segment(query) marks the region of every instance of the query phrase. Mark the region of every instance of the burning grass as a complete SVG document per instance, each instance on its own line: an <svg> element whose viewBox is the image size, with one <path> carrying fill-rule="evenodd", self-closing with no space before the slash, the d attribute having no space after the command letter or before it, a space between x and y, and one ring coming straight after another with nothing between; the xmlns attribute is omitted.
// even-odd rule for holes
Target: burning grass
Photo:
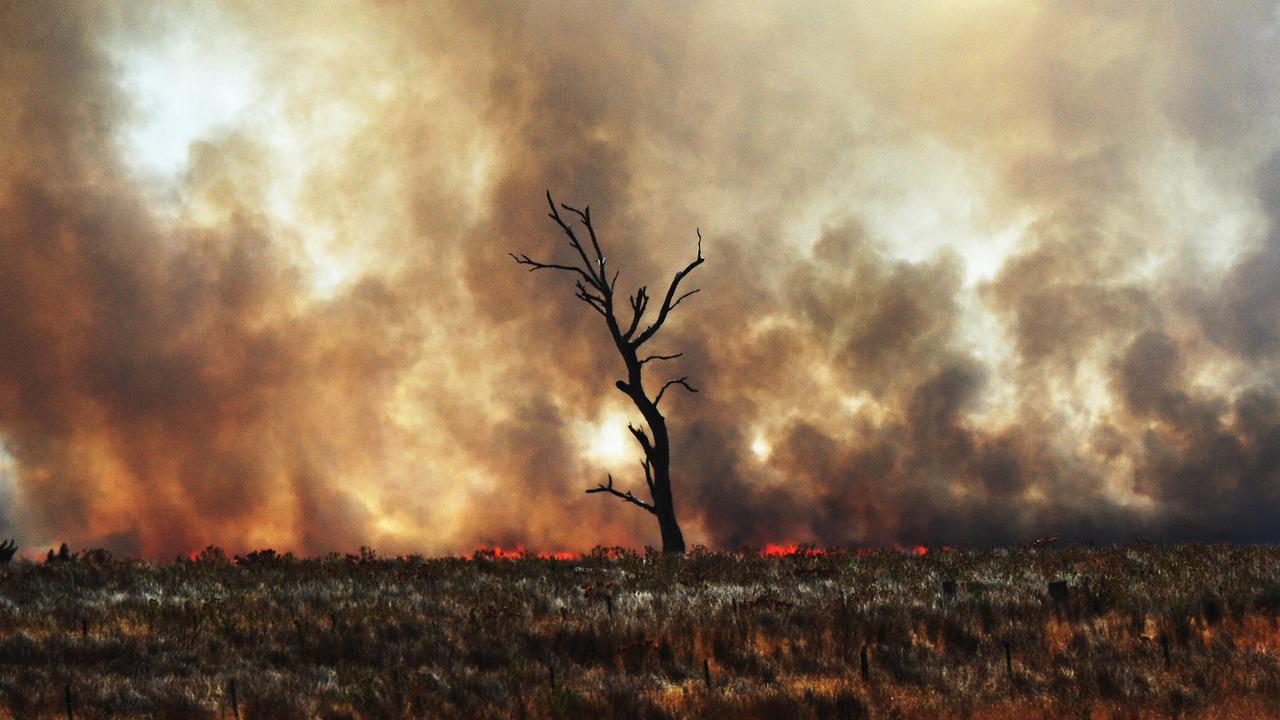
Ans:
<svg viewBox="0 0 1280 720"><path fill-rule="evenodd" d="M1015 551L838 551L780 544L741 554L694 552L682 559L605 547L585 556L488 549L463 558L378 557L373 552L306 560L264 551L230 559L214 549L170 564L115 560L100 551L63 563L18 562L0 566L0 717L66 717L68 702L75 717L269 718L440 717L524 718L677 717L801 718L1280 717L1280 548L1193 545Z"/></svg>

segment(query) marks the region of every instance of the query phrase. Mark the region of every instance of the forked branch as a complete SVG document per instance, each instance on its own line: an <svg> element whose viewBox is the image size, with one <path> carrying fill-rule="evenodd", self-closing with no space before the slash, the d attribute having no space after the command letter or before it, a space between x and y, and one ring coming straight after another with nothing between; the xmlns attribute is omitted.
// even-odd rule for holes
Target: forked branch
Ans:
<svg viewBox="0 0 1280 720"><path fill-rule="evenodd" d="M582 262L582 267L536 261L527 255L508 253L517 263L529 267L530 272L542 269L553 269L577 273L581 278L579 285L579 297L602 313L610 300L612 288L605 273L605 259L602 254L590 218L590 209L580 210L564 205L562 207L578 216L588 231L595 256L594 263L571 226L560 215L549 191L546 198L550 209L549 215L557 224L565 234L571 247L576 251ZM600 297L591 296L585 287L590 288L598 293ZM581 285L584 280L587 286Z"/></svg>
<svg viewBox="0 0 1280 720"><path fill-rule="evenodd" d="M546 194L550 210L549 215L559 226L566 235L570 244L577 252L582 260L587 272L591 276L592 284L598 289L606 289L604 270L604 260L589 219L589 208L587 213L581 213L566 206L562 206L579 215L589 230L596 256L596 262L593 264L571 226L562 219L558 212L549 190Z"/></svg>
<svg viewBox="0 0 1280 720"><path fill-rule="evenodd" d="M533 260L528 255L517 255L513 253L508 253L518 264L530 266L530 272L541 269L555 269L573 272L579 274L585 280L594 287L596 287L594 278L590 277L583 269L576 267L551 263L545 263Z"/></svg>
<svg viewBox="0 0 1280 720"><path fill-rule="evenodd" d="M608 485L600 484L595 488L589 488L584 492L591 493L606 492L628 502L638 506L651 513L656 513L654 506L641 500L633 495L631 491L624 493L614 489L612 474L608 475ZM652 484L647 477L647 483Z"/></svg>
<svg viewBox="0 0 1280 720"><path fill-rule="evenodd" d="M624 338L630 338L635 331L648 305L649 299L647 292L647 286L641 286L630 299L633 312L633 317L629 327L623 335Z"/></svg>
<svg viewBox="0 0 1280 720"><path fill-rule="evenodd" d="M650 457L653 449L648 437L643 429L634 427L629 422L627 428L633 435L642 449L646 458Z"/></svg>
<svg viewBox="0 0 1280 720"><path fill-rule="evenodd" d="M699 289L687 292L677 298L676 294L680 283L690 272L704 261L701 250L702 237L698 228L697 233L698 241L696 259L680 271L676 273L668 289L655 321L630 343L637 348L653 336L665 322L670 311L684 299L698 292ZM626 337L630 339L629 333Z"/></svg>
<svg viewBox="0 0 1280 720"><path fill-rule="evenodd" d="M687 376L676 379L668 380L659 391L654 401L655 406L659 404L667 388L673 385L678 385L682 386L691 393L696 393L699 391L687 382Z"/></svg>

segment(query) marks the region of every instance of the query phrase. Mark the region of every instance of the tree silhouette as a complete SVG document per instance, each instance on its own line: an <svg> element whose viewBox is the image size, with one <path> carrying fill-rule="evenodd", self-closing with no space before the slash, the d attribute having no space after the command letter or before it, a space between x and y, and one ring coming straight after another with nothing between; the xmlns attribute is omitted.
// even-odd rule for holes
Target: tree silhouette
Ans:
<svg viewBox="0 0 1280 720"><path fill-rule="evenodd" d="M629 299L631 317L624 327L615 309L615 291L619 273L609 277L607 262L592 224L589 205L580 210L564 204L559 206L577 218L588 234L590 247L584 246L571 225L563 220L548 190L549 214L567 237L578 258L573 265L537 262L526 255L510 255L517 263L529 266L530 271L549 269L564 271L576 275L576 297L602 316L627 369L627 379L616 381L615 386L632 401L644 419L647 428L627 427L645 454L642 465L650 500L646 502L632 493L616 490L611 473L606 483L587 489L587 493L608 493L655 515L658 521L665 553L684 554L685 544L675 513L670 478L670 446L666 420L659 410L659 404L670 387L679 386L691 392L697 392L686 376L667 380L652 398L645 389L642 376L646 363L679 358L684 353L639 355L641 348L662 328L670 314L681 302L699 291L695 289L677 295L681 281L703 262L700 230L697 230L697 257L674 275L653 321L640 330L650 299L646 286L641 286Z"/></svg>

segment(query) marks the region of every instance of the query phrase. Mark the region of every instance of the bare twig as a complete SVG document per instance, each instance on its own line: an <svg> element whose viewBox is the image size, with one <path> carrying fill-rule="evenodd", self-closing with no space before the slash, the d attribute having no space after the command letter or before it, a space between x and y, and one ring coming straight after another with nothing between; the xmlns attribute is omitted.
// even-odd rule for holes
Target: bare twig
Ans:
<svg viewBox="0 0 1280 720"><path fill-rule="evenodd" d="M656 513L654 506L641 500L633 495L631 491L624 493L615 490L613 486L613 479L610 473L608 477L608 485L600 484L595 488L589 488L584 492L591 493L606 492L626 501L636 505L651 513Z"/></svg>
<svg viewBox="0 0 1280 720"><path fill-rule="evenodd" d="M574 272L580 275L595 288L597 282L580 268L576 267L551 263L545 263L531 259L529 256L523 254L518 256L513 253L508 253L518 264L530 266L530 272L541 269L556 269Z"/></svg>
<svg viewBox="0 0 1280 720"><path fill-rule="evenodd" d="M688 297L693 295L701 291L700 287L683 294L678 298L671 304L671 309L673 309L680 304L680 302Z"/></svg>
<svg viewBox="0 0 1280 720"><path fill-rule="evenodd" d="M697 389L688 384L687 380L687 376L676 379L668 380L659 391L654 401L655 406L660 402L667 388L673 385L680 385L692 393L698 393Z"/></svg>
<svg viewBox="0 0 1280 720"><path fill-rule="evenodd" d="M641 286L631 298L630 301L633 312L633 317L629 327L623 335L624 339L629 339L634 333L637 328L648 305L649 299L647 292L647 286Z"/></svg>
<svg viewBox="0 0 1280 720"><path fill-rule="evenodd" d="M568 238L570 244L578 253L582 260L587 272L591 276L593 284L598 288L604 284L603 263L600 254L598 244L595 245L597 260L595 264L600 266L598 275L596 270L573 230L560 216L549 190L546 194L550 211L549 216L557 223ZM592 232L592 238L594 243L594 232Z"/></svg>
<svg viewBox="0 0 1280 720"><path fill-rule="evenodd" d="M603 316L608 317L608 302L605 297L591 293L579 280L576 284L577 291L575 296L583 301L590 306L597 312Z"/></svg>
<svg viewBox="0 0 1280 720"><path fill-rule="evenodd" d="M680 282L694 269L704 261L701 250L702 237L699 228L698 233L697 258L680 271L676 273L669 287L659 311L658 316L652 324L637 337L630 341L632 346L637 348L653 336L663 324L674 305L678 304L679 300L674 300ZM695 291L680 296L680 301L697 291Z"/></svg>
<svg viewBox="0 0 1280 720"><path fill-rule="evenodd" d="M684 354L681 352L669 355L651 355L646 357L640 361L641 365L654 360L672 360L680 357Z"/></svg>
<svg viewBox="0 0 1280 720"><path fill-rule="evenodd" d="M596 261L600 268L600 276L603 281L605 276L603 271L606 263L606 259L602 254L597 237L591 222L590 213L590 207L586 206L582 211L562 203L561 205L564 209L577 215L582 223L587 228L596 257ZM550 202L550 194L548 190L548 199Z"/></svg>
<svg viewBox="0 0 1280 720"><path fill-rule="evenodd" d="M649 456L653 449L649 439L643 429L635 427L628 422L628 429L636 439L647 457Z"/></svg>

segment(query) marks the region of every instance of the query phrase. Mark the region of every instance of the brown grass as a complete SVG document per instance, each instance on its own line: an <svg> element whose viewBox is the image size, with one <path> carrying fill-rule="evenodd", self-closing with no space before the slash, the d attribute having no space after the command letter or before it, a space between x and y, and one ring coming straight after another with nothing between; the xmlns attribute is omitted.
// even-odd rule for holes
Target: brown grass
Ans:
<svg viewBox="0 0 1280 720"><path fill-rule="evenodd" d="M1280 548L1147 544L1120 548L930 553L921 557L891 551L776 557L695 552L684 558L602 552L582 560L377 558L373 553L302 561L265 552L229 560L213 550L195 561L155 564L97 556L64 564L14 563L0 567L0 717L65 717L68 687L75 717L230 718L230 682L235 680L240 717L722 718L1280 718ZM1067 580L1070 595L1059 603L1046 590L1052 580ZM867 648L870 677L862 678L859 655ZM945 580L957 581L955 597L943 595Z"/></svg>

